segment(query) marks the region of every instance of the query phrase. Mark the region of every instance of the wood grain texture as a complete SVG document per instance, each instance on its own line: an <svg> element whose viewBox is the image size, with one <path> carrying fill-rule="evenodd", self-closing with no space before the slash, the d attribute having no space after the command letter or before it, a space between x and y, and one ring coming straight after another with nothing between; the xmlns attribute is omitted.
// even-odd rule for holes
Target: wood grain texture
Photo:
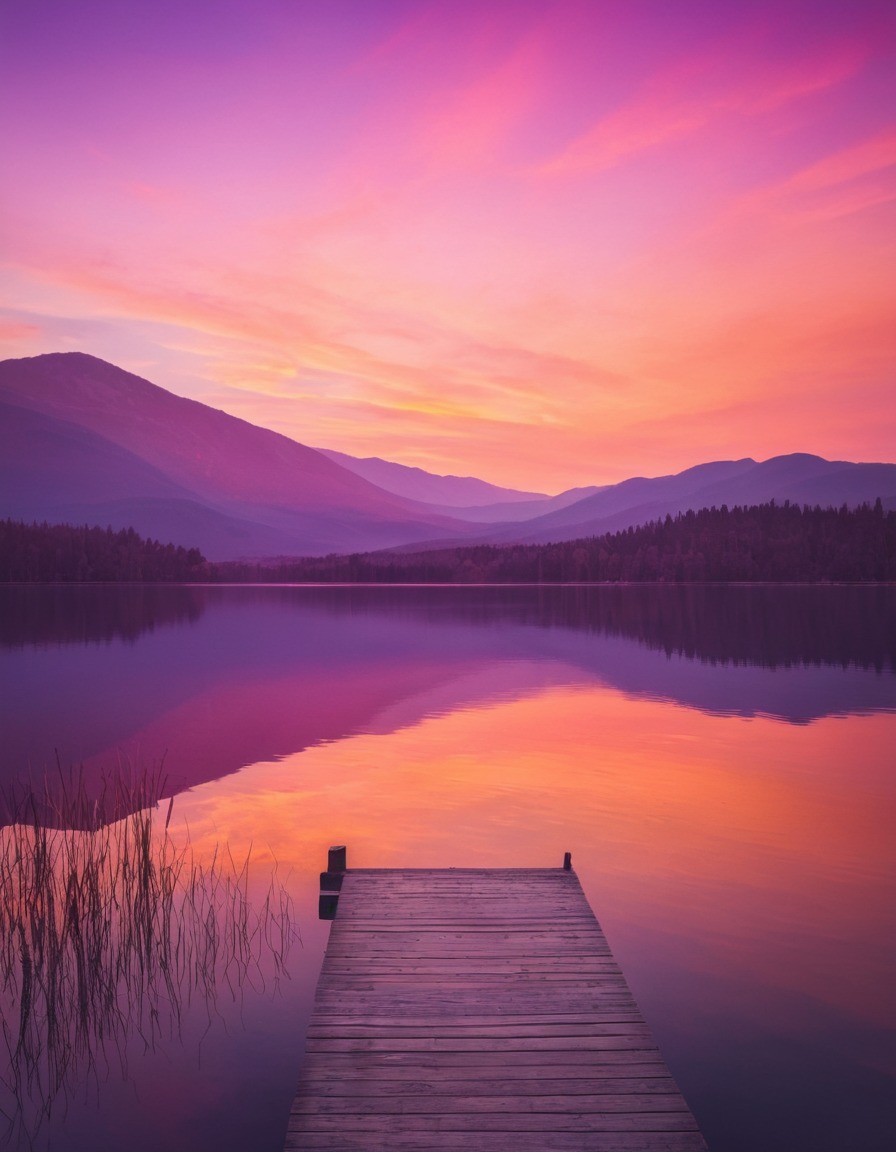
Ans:
<svg viewBox="0 0 896 1152"><path fill-rule="evenodd" d="M306 1056L289 1122L286 1150L307 1152L424 1152L568 1152L599 1149L608 1152L696 1152L707 1147L643 1020L573 871L546 869L349 870L344 877L308 1033Z"/></svg>

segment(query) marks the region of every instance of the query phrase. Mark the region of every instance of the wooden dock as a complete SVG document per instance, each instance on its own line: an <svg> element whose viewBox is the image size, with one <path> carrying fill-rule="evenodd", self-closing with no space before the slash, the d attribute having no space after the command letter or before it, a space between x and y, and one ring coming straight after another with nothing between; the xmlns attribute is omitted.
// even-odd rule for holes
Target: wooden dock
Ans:
<svg viewBox="0 0 896 1152"><path fill-rule="evenodd" d="M556 869L354 870L321 878L330 890L342 883L308 1034L307 1053L289 1123L287 1150L343 1152L455 1152L564 1152L579 1150L691 1152L707 1148L693 1117L663 1061L573 871ZM322 895L322 910L337 897Z"/></svg>

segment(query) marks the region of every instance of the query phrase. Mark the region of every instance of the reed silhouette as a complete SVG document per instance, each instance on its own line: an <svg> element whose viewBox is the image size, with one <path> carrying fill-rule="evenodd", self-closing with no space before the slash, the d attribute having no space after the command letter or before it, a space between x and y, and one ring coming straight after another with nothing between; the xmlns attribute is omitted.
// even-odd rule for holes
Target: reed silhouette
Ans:
<svg viewBox="0 0 896 1152"><path fill-rule="evenodd" d="M198 859L188 838L177 843L169 830L174 800L159 808L164 782L160 769L133 773L123 771L107 781L100 797L88 795L82 772L58 773L61 779L33 784L7 800L17 814L14 823L0 829L0 1004L7 1061L0 1088L5 1128L0 1140L15 1147L32 1147L54 1110L65 1107L70 1091L92 1080L98 1084L117 1065L126 1076L128 1043L136 1037L150 1050L164 1037L179 1037L185 1015L191 1008L205 1013L210 1027L220 992L239 999L247 984L258 990L286 975L287 956L298 936L290 895L274 869L265 897L254 906L249 896L250 852L236 861L227 847L216 846L210 861Z"/></svg>

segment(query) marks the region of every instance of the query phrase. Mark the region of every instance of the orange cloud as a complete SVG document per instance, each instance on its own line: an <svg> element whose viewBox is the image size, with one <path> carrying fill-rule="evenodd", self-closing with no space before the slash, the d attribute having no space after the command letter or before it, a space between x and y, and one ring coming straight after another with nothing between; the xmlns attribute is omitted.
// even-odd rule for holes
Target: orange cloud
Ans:
<svg viewBox="0 0 896 1152"><path fill-rule="evenodd" d="M810 325L787 311L758 320L726 287L720 294L704 268L700 282L668 298L660 291L627 301L639 323L608 347L625 372L605 368L593 354L564 355L526 348L525 343L473 337L463 328L408 313L400 324L395 311L380 311L368 300L275 280L273 286L242 272L223 294L133 281L125 270L74 259L64 265L64 281L112 315L150 321L193 336L187 341L206 363L201 399L250 421L270 426L305 443L391 458L437 471L481 475L496 482L532 488L535 475L547 491L642 473L659 475L717 456L766 456L796 448L848 456L842 440L856 445L855 457L888 459L886 404L876 410L868 388L883 364L888 328L868 297L865 315L834 324L829 304L815 314ZM363 333L380 331L418 343L417 363L398 361L383 342L365 350ZM699 342L691 336L695 312L701 312ZM169 387L166 377L146 368L144 374ZM864 382L843 389L851 371ZM433 346L442 349L437 361L426 358ZM838 397L849 396L848 419Z"/></svg>
<svg viewBox="0 0 896 1152"><path fill-rule="evenodd" d="M0 341L14 346L31 340L40 335L40 328L33 323L11 318L0 317Z"/></svg>

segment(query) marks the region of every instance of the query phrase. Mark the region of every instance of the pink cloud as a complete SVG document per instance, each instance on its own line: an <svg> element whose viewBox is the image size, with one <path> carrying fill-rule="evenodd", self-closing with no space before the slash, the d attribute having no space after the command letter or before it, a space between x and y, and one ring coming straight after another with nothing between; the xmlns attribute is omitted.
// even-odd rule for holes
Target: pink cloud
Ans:
<svg viewBox="0 0 896 1152"><path fill-rule="evenodd" d="M887 111L891 80L869 10L827 11L812 23L759 4L752 27L720 5L706 22L678 9L563 1L556 6L521 3L375 5L345 24L324 5L319 21L284 15L275 37L205 58L110 54L89 67L73 51L45 61L29 112L6 129L16 177L4 187L3 248L18 270L3 283L9 317L43 318L28 336L13 325L9 354L77 345L126 364L157 362L152 379L308 441L546 489L693 463L723 442L738 455L762 453L762 428L738 409L805 390L813 378L828 410L838 413L837 387L866 409L893 407L876 389L891 342L882 323L896 289L888 251L896 147ZM804 434L807 450L825 443L832 420L806 403L802 423L779 421L779 431ZM0 72L0 88L13 97L21 77ZM709 420L668 432L703 407ZM870 446L885 420L868 415ZM727 411L732 422L725 439L713 430ZM648 438L642 422L656 416L658 433Z"/></svg>
<svg viewBox="0 0 896 1152"><path fill-rule="evenodd" d="M40 329L35 323L0 316L0 341L13 345L30 341L40 335Z"/></svg>
<svg viewBox="0 0 896 1152"><path fill-rule="evenodd" d="M758 193L756 199L757 203L786 205L790 211L803 211L810 216L831 218L849 214L896 198L896 130L889 130L853 146L834 153L801 170L775 187Z"/></svg>
<svg viewBox="0 0 896 1152"><path fill-rule="evenodd" d="M435 99L420 127L421 146L438 168L465 167L484 164L494 160L510 134L523 120L527 111L532 107L542 79L543 63L540 40L534 36L528 36L497 64L491 63L483 74Z"/></svg>
<svg viewBox="0 0 896 1152"><path fill-rule="evenodd" d="M896 200L896 130L887 129L866 139L829 153L781 178L740 195L722 209L708 227L706 240L716 245L724 243L730 252L733 245L754 249L771 243L786 244L795 253L800 250L800 241L785 236L803 225L822 227L825 222L851 216ZM840 251L836 259L843 264L856 263L856 252ZM828 246L835 242L835 234L824 233L815 244Z"/></svg>
<svg viewBox="0 0 896 1152"><path fill-rule="evenodd" d="M599 120L590 130L570 143L563 151L540 167L541 175L559 176L598 172L610 169L643 152L692 137L726 117L753 117L772 112L806 96L823 92L844 82L858 71L867 53L857 47L846 45L811 58L757 66L755 58L722 58L714 52L672 67L648 82L640 96Z"/></svg>
<svg viewBox="0 0 896 1152"><path fill-rule="evenodd" d="M183 202L183 196L177 194L171 189L147 182L138 180L133 180L125 183L122 190L127 197L153 208L169 209L179 207Z"/></svg>

